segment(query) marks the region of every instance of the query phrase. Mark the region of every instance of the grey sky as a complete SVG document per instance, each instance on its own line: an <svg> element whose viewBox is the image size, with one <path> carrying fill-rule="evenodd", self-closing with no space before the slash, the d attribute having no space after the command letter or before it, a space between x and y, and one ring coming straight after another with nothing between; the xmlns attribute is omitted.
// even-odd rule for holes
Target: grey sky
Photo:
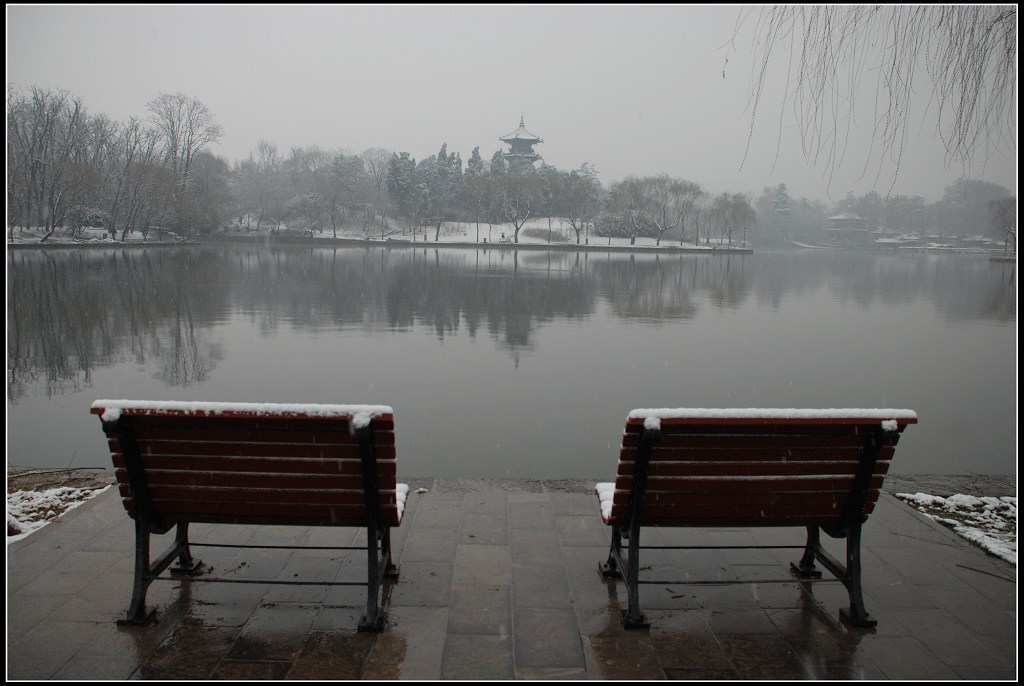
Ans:
<svg viewBox="0 0 1024 686"><path fill-rule="evenodd" d="M730 48L738 6L378 6L7 6L7 85L67 89L82 98L89 111L121 120L147 116L146 103L162 92L182 92L204 101L227 133L213 151L231 160L247 157L261 138L276 142L284 154L290 146L314 144L358 153L371 146L409 152L417 159L436 152L443 141L466 160L476 145L486 160L501 146L498 137L514 130L523 115L527 128L545 140L536 149L549 163L566 170L590 161L606 185L625 176L666 173L696 181L712 192L759 192L764 186L787 182L792 196L841 199L847 191L889 193L895 167L886 163L878 180L873 165L863 174L870 142L869 116L829 191L825 165L811 166L803 156L787 116L776 162L781 84L769 90L754 132L749 157L740 170L750 130L749 98L753 60L749 30ZM934 121L921 108L911 115L911 138L893 191L938 200L945 186L964 175L1016 189L1016 149L975 162L970 169L944 167L942 143L932 135Z"/></svg>

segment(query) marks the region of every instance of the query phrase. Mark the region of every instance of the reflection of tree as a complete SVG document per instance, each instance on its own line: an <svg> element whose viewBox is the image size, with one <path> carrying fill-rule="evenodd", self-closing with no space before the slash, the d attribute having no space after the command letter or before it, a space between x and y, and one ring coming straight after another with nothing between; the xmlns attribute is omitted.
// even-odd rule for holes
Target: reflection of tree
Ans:
<svg viewBox="0 0 1024 686"><path fill-rule="evenodd" d="M8 256L8 397L12 403L38 385L49 395L75 391L89 384L94 368L129 361L152 368L167 385L184 385L206 381L222 353L208 338L208 329L228 316L249 320L253 328L269 334L285 323L299 329L345 329L398 332L426 326L440 341L463 330L473 339L483 327L500 348L515 358L534 347L538 331L552 321L585 320L593 316L599 299L608 303L611 314L625 320L697 319L705 305L735 310L754 298L762 306L778 307L788 297L824 290L841 306L908 305L925 298L949 319L988 318L1003 322L1016 319L1015 265L991 265L984 256L931 256L845 251L781 252L742 256L509 251L505 250L258 248L11 251Z"/></svg>
<svg viewBox="0 0 1024 686"><path fill-rule="evenodd" d="M215 288L216 255L195 250L118 250L14 251L8 257L8 395L12 403L29 392L30 386L43 384L47 396L77 391L90 384L93 370L98 366L108 366L129 359L138 364L157 364L166 371L159 376L171 385L184 385L203 380L219 356L218 350L203 339L204 330L224 293Z"/></svg>

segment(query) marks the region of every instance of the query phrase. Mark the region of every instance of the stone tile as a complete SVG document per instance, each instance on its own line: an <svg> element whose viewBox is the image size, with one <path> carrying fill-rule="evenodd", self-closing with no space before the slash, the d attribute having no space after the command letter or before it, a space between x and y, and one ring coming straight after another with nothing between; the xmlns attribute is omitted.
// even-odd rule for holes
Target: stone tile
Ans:
<svg viewBox="0 0 1024 686"><path fill-rule="evenodd" d="M515 663L517 667L528 668L577 668L581 669L585 666L580 633L572 610L517 608L515 614Z"/></svg>
<svg viewBox="0 0 1024 686"><path fill-rule="evenodd" d="M584 494L552 494L551 500L556 515L578 515L595 517L600 523L599 510L599 501L593 492ZM610 468L614 470L614 464Z"/></svg>
<svg viewBox="0 0 1024 686"><path fill-rule="evenodd" d="M405 606L436 607L447 607L449 603L453 567L450 556L446 562L402 562L399 580L390 587L390 607Z"/></svg>
<svg viewBox="0 0 1024 686"><path fill-rule="evenodd" d="M121 681L129 679L138 668L139 662L135 656L90 656L77 655L70 659L55 675L52 679L64 681L83 681L90 680Z"/></svg>
<svg viewBox="0 0 1024 686"><path fill-rule="evenodd" d="M998 653L976 637L949 614L941 610L898 610L893 613L900 622L929 650L940 657L945 664L955 668L968 667L1008 667L1011 663L1003 660Z"/></svg>
<svg viewBox="0 0 1024 686"><path fill-rule="evenodd" d="M358 631L358 625L366 611L365 606L354 606L348 607L340 606L320 605L315 620L310 628L310 632L354 633Z"/></svg>
<svg viewBox="0 0 1024 686"><path fill-rule="evenodd" d="M554 681L562 680L573 681L587 680L588 676L587 672L583 669L571 668L538 668L522 667L516 666L514 673L514 678L518 680L531 680Z"/></svg>
<svg viewBox="0 0 1024 686"><path fill-rule="evenodd" d="M539 565L513 564L512 571L513 601L516 608L572 609L572 601L563 565Z"/></svg>
<svg viewBox="0 0 1024 686"><path fill-rule="evenodd" d="M957 679L957 674L936 655L915 638L909 637L894 637L871 642L870 649L866 650L866 655L881 671L884 678L906 680Z"/></svg>
<svg viewBox="0 0 1024 686"><path fill-rule="evenodd" d="M716 634L728 658L741 679L793 680L807 678L806 670L799 655L781 635L730 635Z"/></svg>
<svg viewBox="0 0 1024 686"><path fill-rule="evenodd" d="M467 493L464 497L463 504L463 512L469 514L480 514L507 515L508 502L506 492L498 490L484 490L480 491Z"/></svg>
<svg viewBox="0 0 1024 686"><path fill-rule="evenodd" d="M260 606L247 621L226 659L245 661L290 661L294 652L302 645L316 618L319 610L315 607L274 603Z"/></svg>
<svg viewBox="0 0 1024 686"><path fill-rule="evenodd" d="M209 678L217 680L241 681L260 680L283 680L292 666L290 662L270 661L222 660L217 666Z"/></svg>
<svg viewBox="0 0 1024 686"><path fill-rule="evenodd" d="M316 681L355 680L363 678L364 665L377 635L369 632L315 632L307 636L294 658L294 664L287 673L289 679Z"/></svg>
<svg viewBox="0 0 1024 686"><path fill-rule="evenodd" d="M445 529L453 533L457 533L461 524L463 511L462 506L462 497L461 493L457 499L440 499L431 493L429 497L425 496L420 501L417 507L414 518L410 520L403 519L402 529L411 525L414 529L425 528L436 528Z"/></svg>
<svg viewBox="0 0 1024 686"><path fill-rule="evenodd" d="M507 585L488 585L476 584L468 585L454 584L451 591L450 602L450 611L447 626L448 634L491 634L503 636L510 635L512 630L511 588Z"/></svg>
<svg viewBox="0 0 1024 686"><path fill-rule="evenodd" d="M441 562L450 563L454 555L456 547L459 541L459 528L416 527L410 533L401 551L400 559L403 565L407 562Z"/></svg>
<svg viewBox="0 0 1024 686"><path fill-rule="evenodd" d="M456 550L452 580L453 584L482 584L507 585L511 583L510 559L510 550L508 546L474 545L459 545Z"/></svg>
<svg viewBox="0 0 1024 686"><path fill-rule="evenodd" d="M46 619L57 609L74 598L72 594L62 595L31 595L9 592L7 603L7 637L8 645L17 641L27 633L35 628Z"/></svg>
<svg viewBox="0 0 1024 686"><path fill-rule="evenodd" d="M509 527L513 529L554 529L555 523L554 507L551 502L541 501L510 501L508 507L508 519Z"/></svg>
<svg viewBox="0 0 1024 686"><path fill-rule="evenodd" d="M949 613L974 636L991 636L1004 635L1016 625L1016 614L1013 608L997 602L961 582L948 585L931 585L924 588L925 592L935 600L942 610Z"/></svg>
<svg viewBox="0 0 1024 686"><path fill-rule="evenodd" d="M508 522L506 514L486 514L466 513L463 518L462 526L459 540L459 544L492 545L508 546L509 541Z"/></svg>
<svg viewBox="0 0 1024 686"><path fill-rule="evenodd" d="M589 636L584 639L584 649L588 674L591 679L612 680L642 680L663 678L663 673L655 649L645 631L626 631L619 628L610 628L600 634Z"/></svg>
<svg viewBox="0 0 1024 686"><path fill-rule="evenodd" d="M240 632L240 629L212 627L193 622L177 624L169 637L149 656L140 663L139 674L144 679L167 680L208 679L216 667L231 649Z"/></svg>
<svg viewBox="0 0 1024 686"><path fill-rule="evenodd" d="M562 553L560 540L557 532L553 527L544 529L522 528L512 528L509 532L512 559L515 563L538 564L562 564Z"/></svg>
<svg viewBox="0 0 1024 686"><path fill-rule="evenodd" d="M449 613L447 607L398 607L390 610L387 629L378 636L368 656L363 675L363 679L398 679L427 681L440 680Z"/></svg>
<svg viewBox="0 0 1024 686"><path fill-rule="evenodd" d="M449 634L445 643L441 674L443 680L507 680L514 677L512 645L512 636L504 636L461 634Z"/></svg>
<svg viewBox="0 0 1024 686"><path fill-rule="evenodd" d="M572 547L608 546L611 539L610 529L601 522L600 517L593 514L587 515L556 515L556 524L562 545Z"/></svg>
<svg viewBox="0 0 1024 686"><path fill-rule="evenodd" d="M46 680L54 678L55 674L81 650L93 637L91 631L94 627L87 623L50 621L42 623L24 636L21 640L8 644L8 670L7 675L9 679Z"/></svg>
<svg viewBox="0 0 1024 686"><path fill-rule="evenodd" d="M712 630L718 634L747 635L764 635L775 636L779 635L779 630L764 611L760 609L737 609L731 608L723 610L711 610L708 622Z"/></svg>
<svg viewBox="0 0 1024 686"><path fill-rule="evenodd" d="M670 668L666 667L664 671L667 679L672 680L699 681L730 681L739 679L737 672L731 668L721 669L691 668Z"/></svg>

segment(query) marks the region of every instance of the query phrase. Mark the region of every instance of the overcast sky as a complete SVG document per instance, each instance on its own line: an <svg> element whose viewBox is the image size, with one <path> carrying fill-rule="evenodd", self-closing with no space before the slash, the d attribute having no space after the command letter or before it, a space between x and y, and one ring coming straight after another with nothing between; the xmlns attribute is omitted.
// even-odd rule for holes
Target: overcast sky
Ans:
<svg viewBox="0 0 1024 686"><path fill-rule="evenodd" d="M859 195L874 189L885 196L893 183L894 166L886 163L877 179L877 152L864 175L870 143L870 106L842 167L829 183L826 166L805 161L788 115L780 139L781 67L777 84L769 89L752 132L749 107L752 68L751 31L742 29L736 44L730 45L740 7L660 6L222 6L7 6L7 86L66 89L81 97L89 110L122 121L147 115L146 104L161 92L189 94L206 103L226 133L213 151L231 161L247 157L261 138L275 142L283 154L291 147L311 144L358 153L372 146L408 152L418 159L436 152L444 141L465 160L476 145L486 160L502 145L497 138L516 129L522 115L529 130L545 140L535 148L548 163L567 170L590 161L606 186L628 175L670 174L698 182L711 192L760 192L764 186L786 182L792 196L839 200L850 190ZM943 147L922 107L912 114L910 139L893 192L939 199L945 186L962 176L998 183L1016 192L1016 149L964 167L946 168Z"/></svg>

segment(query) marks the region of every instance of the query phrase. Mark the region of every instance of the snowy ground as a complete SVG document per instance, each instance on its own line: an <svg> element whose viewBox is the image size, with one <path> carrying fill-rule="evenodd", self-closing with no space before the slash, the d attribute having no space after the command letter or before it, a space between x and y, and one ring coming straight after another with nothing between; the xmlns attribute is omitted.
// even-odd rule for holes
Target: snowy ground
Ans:
<svg viewBox="0 0 1024 686"><path fill-rule="evenodd" d="M12 543L29 535L64 513L81 505L110 487L112 477L103 472L98 473L75 470L54 469L50 470L27 470L16 472L9 471L7 477L7 544Z"/></svg>
<svg viewBox="0 0 1024 686"><path fill-rule="evenodd" d="M895 493L897 497L932 519L949 527L958 534L989 552L1015 565L1017 561L1017 500L1016 496L990 497L959 494L944 497L921 493Z"/></svg>
<svg viewBox="0 0 1024 686"><path fill-rule="evenodd" d="M384 241L413 241L427 244L464 243L511 244L514 231L512 224L480 224L478 232L476 223L452 221L444 224L435 243L435 227L417 227L415 231L389 218L391 228L385 231L382 240L380 227L372 227L370 231L350 227L338 228L337 239ZM576 243L575 233L568 222L554 217L549 224L546 218L528 220L519 232L519 245L568 245ZM120 240L112 242L107 232L97 228L83 228L74 240L64 231L58 231L46 241L51 244L119 244ZM320 231L296 231L282 224L279 235L331 240L336 237L330 226ZM44 232L37 229L25 230L15 229L12 237L8 236L8 244L38 244ZM592 246L630 247L629 238L588 237L585 232L581 237L581 243L586 242ZM691 238L681 246L689 249L706 249L728 247L727 243L716 238L709 244L694 245ZM264 229L258 233L232 227L224 234L252 238L270 234ZM638 237L632 248L652 248L658 246L654 238ZM674 239L667 236L661 241L661 247L681 247L677 235ZM142 234L134 233L127 236L126 243L142 244ZM163 242L171 242L178 238L166 230L161 236ZM157 242L156 234L151 231L148 242ZM734 240L731 247L741 247L741 240Z"/></svg>
<svg viewBox="0 0 1024 686"><path fill-rule="evenodd" d="M8 544L26 537L56 518L110 488L110 475L103 473L85 473L72 470L29 470L19 473L8 473L7 514L8 530ZM897 497L929 517L949 527L958 534L989 552L1015 565L1017 561L1017 496L992 497L958 494L945 497L921 493L895 493Z"/></svg>

